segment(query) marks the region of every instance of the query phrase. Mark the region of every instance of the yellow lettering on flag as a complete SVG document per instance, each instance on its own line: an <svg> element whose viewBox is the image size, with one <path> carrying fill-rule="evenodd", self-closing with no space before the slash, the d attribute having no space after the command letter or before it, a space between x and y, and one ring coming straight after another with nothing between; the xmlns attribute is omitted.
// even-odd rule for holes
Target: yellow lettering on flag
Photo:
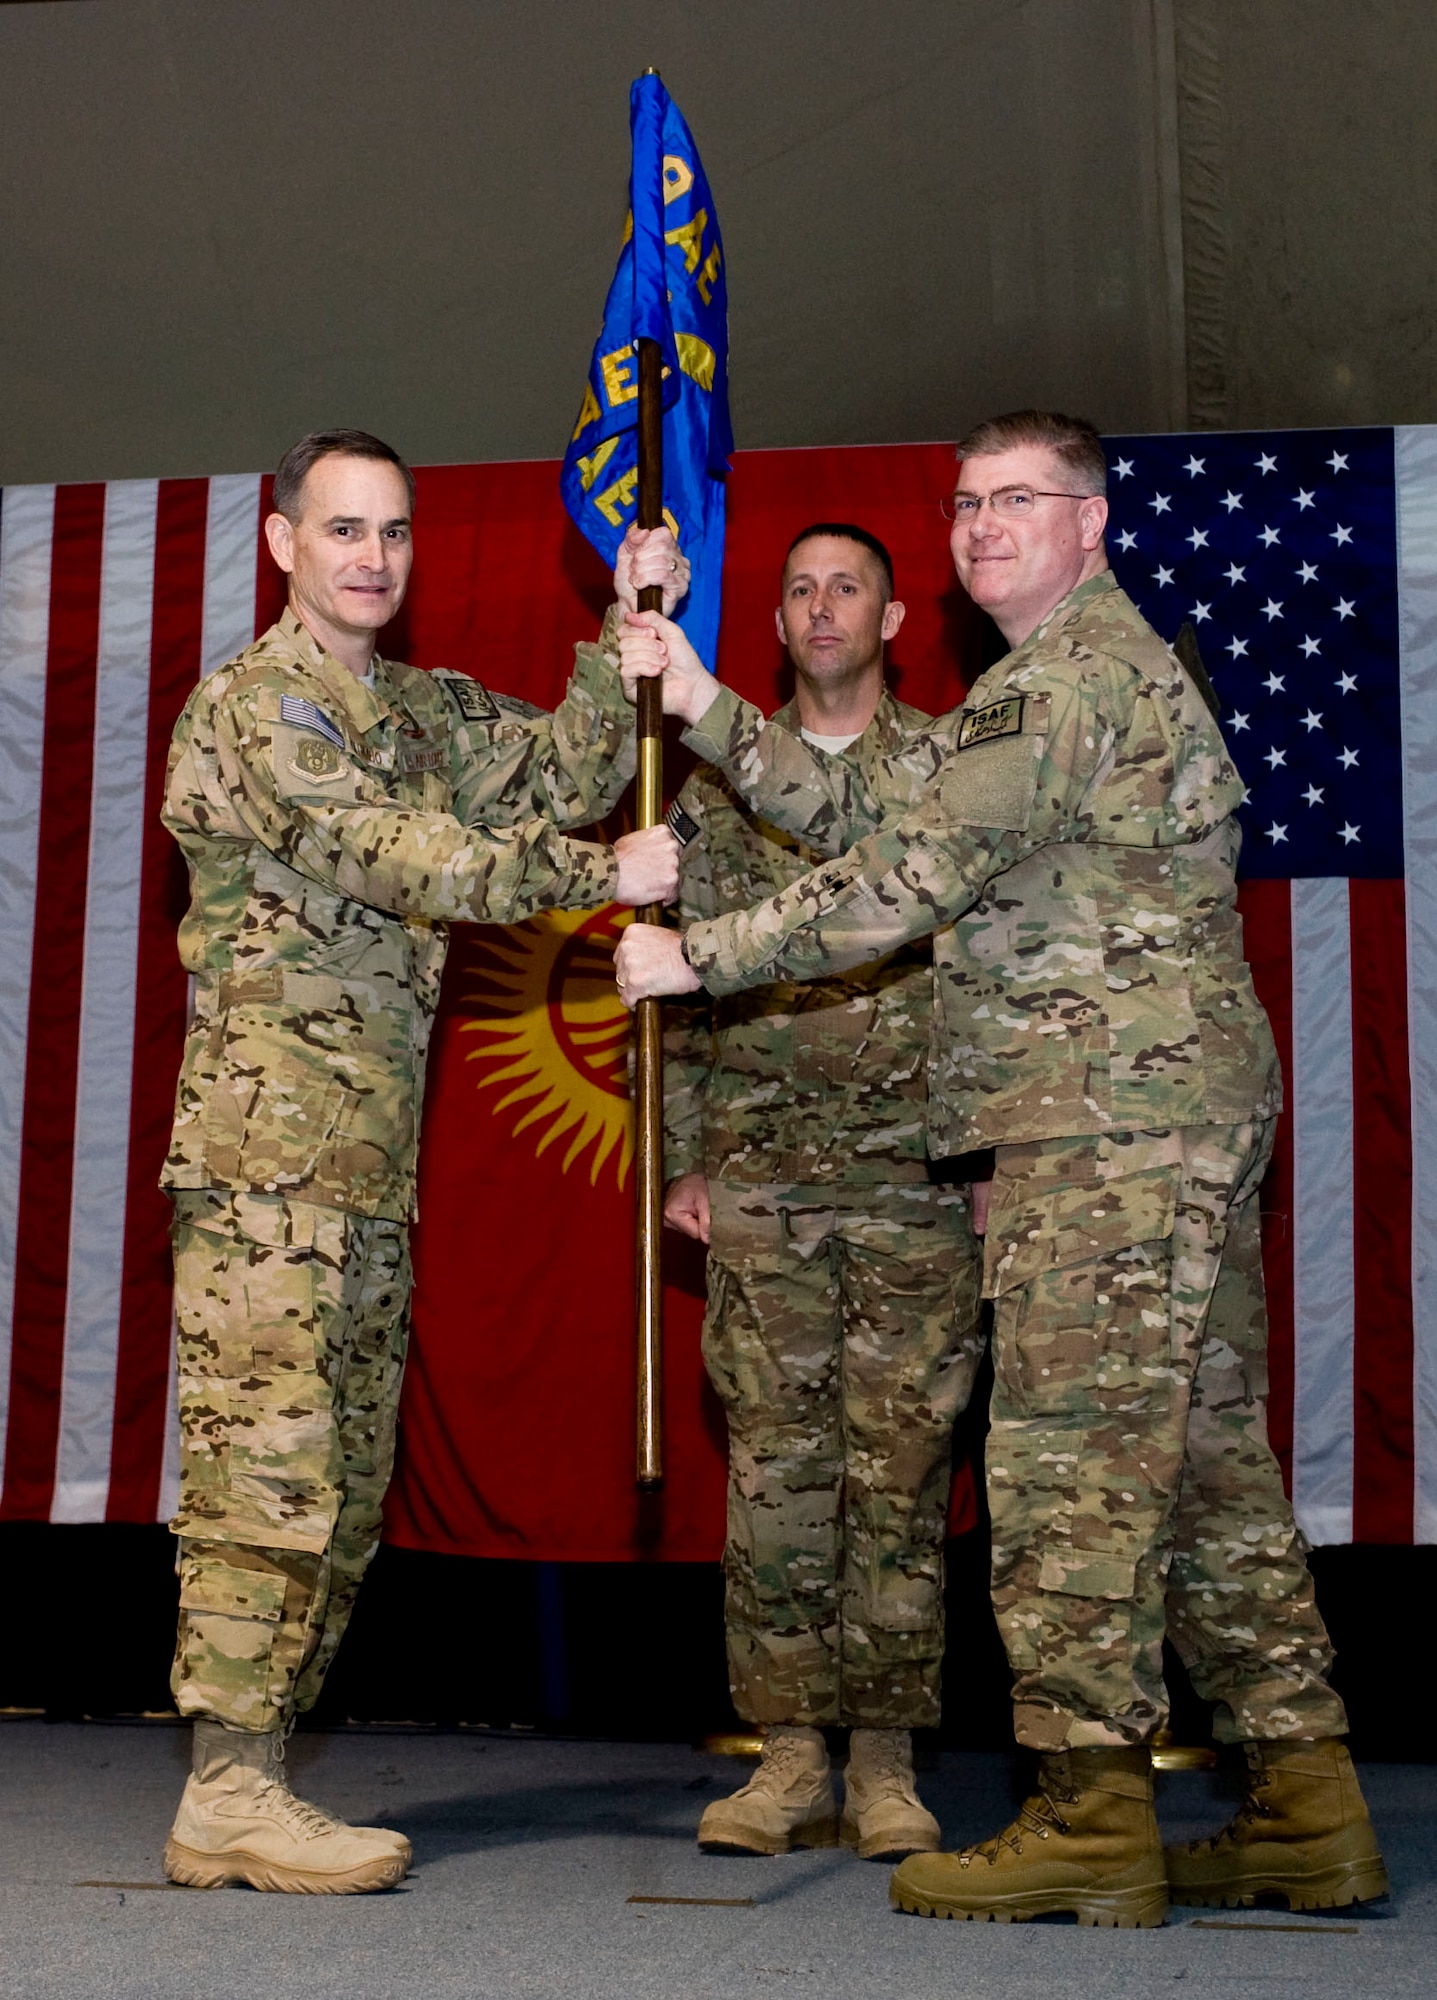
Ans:
<svg viewBox="0 0 1437 2000"><path fill-rule="evenodd" d="M602 412L591 386L586 379L583 399L577 422L571 437L571 442L576 441L588 424L600 417Z"/></svg>
<svg viewBox="0 0 1437 2000"><path fill-rule="evenodd" d="M626 213L624 229L621 239L621 249L628 244L633 235L633 223L632 210Z"/></svg>
<svg viewBox="0 0 1437 2000"><path fill-rule="evenodd" d="M703 302L707 305L711 303L711 288L720 268L721 254L719 247L716 243L695 280L695 286Z"/></svg>
<svg viewBox="0 0 1437 2000"><path fill-rule="evenodd" d="M662 175L665 207L685 193L692 187L694 177L692 167L678 156L666 155L663 161Z"/></svg>
<svg viewBox="0 0 1437 2000"><path fill-rule="evenodd" d="M698 268L702 252L702 237L708 221L707 212L702 209L687 222L666 233L664 240L666 245L682 248L686 271L691 274Z"/></svg>
<svg viewBox="0 0 1437 2000"><path fill-rule="evenodd" d="M679 525L671 510L665 507L662 513L663 522L667 526L674 537L676 544L680 541Z"/></svg>
<svg viewBox="0 0 1437 2000"><path fill-rule="evenodd" d="M712 392L717 357L710 345L698 336L688 332L676 331L675 338L680 370L706 391Z"/></svg>
<svg viewBox="0 0 1437 2000"><path fill-rule="evenodd" d="M638 399L638 385L632 378L632 370L626 364L632 361L634 351L631 343L600 358L600 366L606 394L611 408Z"/></svg>
<svg viewBox="0 0 1437 2000"><path fill-rule="evenodd" d="M582 490L587 491L592 487L603 468L616 449L619 441L618 436L605 439L590 455L580 457L576 460Z"/></svg>
<svg viewBox="0 0 1437 2000"><path fill-rule="evenodd" d="M634 466L624 473L613 485L593 497L593 503L610 524L617 527L623 525L622 511L634 505L634 491L638 476L638 468Z"/></svg>

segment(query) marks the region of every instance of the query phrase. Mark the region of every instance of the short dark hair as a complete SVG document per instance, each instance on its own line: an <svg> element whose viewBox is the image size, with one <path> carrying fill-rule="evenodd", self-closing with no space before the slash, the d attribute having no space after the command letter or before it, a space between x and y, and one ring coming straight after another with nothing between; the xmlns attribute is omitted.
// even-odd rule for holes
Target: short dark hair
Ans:
<svg viewBox="0 0 1437 2000"><path fill-rule="evenodd" d="M396 466L405 481L410 510L414 508L415 488L413 475L408 465L392 447L366 431L347 429L335 429L307 434L284 453L276 470L273 493L273 508L292 522L298 521L302 507L302 489L309 471L322 458L336 455L383 461Z"/></svg>
<svg viewBox="0 0 1437 2000"><path fill-rule="evenodd" d="M894 592L894 570L891 556L885 545L869 531L854 523L825 521L811 524L794 537L785 555L785 568L795 549L807 540L819 537L828 537L848 540L864 548L877 560L884 575L887 598L892 599Z"/></svg>
<svg viewBox="0 0 1437 2000"><path fill-rule="evenodd" d="M958 460L997 454L1025 446L1046 447L1094 495L1106 494L1107 463L1099 432L1091 422L1056 412L1029 409L1008 414L980 423L960 439L955 449Z"/></svg>

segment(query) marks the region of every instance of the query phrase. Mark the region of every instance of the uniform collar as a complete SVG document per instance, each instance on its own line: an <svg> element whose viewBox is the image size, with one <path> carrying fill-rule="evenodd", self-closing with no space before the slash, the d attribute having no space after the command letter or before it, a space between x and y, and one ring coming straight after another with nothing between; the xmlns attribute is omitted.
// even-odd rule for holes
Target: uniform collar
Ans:
<svg viewBox="0 0 1437 2000"><path fill-rule="evenodd" d="M898 748L902 735L897 702L886 683L873 717L866 728L841 755L849 755L876 750L887 752ZM793 734L801 735L803 726L799 716L797 701L793 699L773 715L772 721Z"/></svg>
<svg viewBox="0 0 1437 2000"><path fill-rule="evenodd" d="M363 734L375 727L388 712L388 704L380 694L378 685L372 690L329 654L289 606L285 608L276 627L307 670L317 677L358 733Z"/></svg>
<svg viewBox="0 0 1437 2000"><path fill-rule="evenodd" d="M1023 644L1024 647L1047 636L1052 631L1067 622L1071 615L1084 609L1092 600L1120 588L1111 569L1106 568L1078 585L1060 601Z"/></svg>

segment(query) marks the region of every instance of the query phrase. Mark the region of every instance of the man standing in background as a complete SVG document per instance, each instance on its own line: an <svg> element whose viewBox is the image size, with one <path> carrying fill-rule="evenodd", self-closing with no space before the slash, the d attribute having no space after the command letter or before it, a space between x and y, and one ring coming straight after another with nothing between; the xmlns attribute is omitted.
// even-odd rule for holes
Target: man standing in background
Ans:
<svg viewBox="0 0 1437 2000"><path fill-rule="evenodd" d="M705 1362L728 1415L730 1464L725 1608L731 1691L740 1716L765 1730L761 1767L749 1784L705 1810L698 1836L706 1850L767 1853L834 1844L840 1832L823 1726L852 1725L841 1838L869 1858L937 1848L940 1829L915 1794L910 1731L939 1723L944 1608L943 1561L954 1418L967 1402L980 1353L978 1256L965 1187L934 1183L925 1156L926 1073L931 1017L931 953L925 942L857 971L807 985L779 982L727 1000L668 1009L665 1087L669 1225L708 1244ZM884 647L903 623L887 549L856 525L822 522L802 531L787 553L776 623L796 674L796 697L772 722L867 788L881 788L883 764L926 736L932 718L898 702L884 684ZM680 908L685 924L745 907L807 872L817 853L750 813L712 765L691 776L668 820L681 839ZM627 655L652 643L631 627Z"/></svg>
<svg viewBox="0 0 1437 2000"><path fill-rule="evenodd" d="M284 1779L283 1742L295 1715L315 1702L379 1538L408 1328L408 1238L426 1052L451 920L510 923L545 908L667 901L676 889L676 843L662 827L604 846L570 840L559 829L593 822L617 800L633 771L632 724L614 659L615 612L596 646L582 646L565 701L552 717L454 672L425 673L379 657L374 640L403 602L412 558L413 478L393 449L361 431L309 435L280 461L266 539L289 584L289 605L277 625L196 688L174 730L163 818L187 857L191 899L178 942L196 989L163 1182L173 1198L182 1467L179 1513L180 1622L172 1683L179 1712L195 1722L194 1767L165 1851L166 1874L183 1884L339 1893L390 1887L407 1871L409 1841L382 1828L352 1828L294 1797ZM630 609L642 584L663 584L670 609L686 586L686 567L662 532L626 544L615 581Z"/></svg>

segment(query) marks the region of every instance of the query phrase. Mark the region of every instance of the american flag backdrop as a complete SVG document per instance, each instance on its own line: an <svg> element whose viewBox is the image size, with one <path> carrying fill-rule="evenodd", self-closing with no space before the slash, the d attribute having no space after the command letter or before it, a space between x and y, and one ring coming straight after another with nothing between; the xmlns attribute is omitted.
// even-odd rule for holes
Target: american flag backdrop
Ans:
<svg viewBox="0 0 1437 2000"><path fill-rule="evenodd" d="M1120 579L1167 638L1191 620L1248 786L1243 897L1248 951L1283 1050L1291 1109L1266 1193L1265 1247L1274 1325L1273 1428L1305 1530L1315 1542L1437 1540L1437 774L1437 428L1114 439L1111 553ZM173 949L184 878L157 815L168 732L188 690L276 615L280 581L260 549L265 482L243 476L7 489L0 499L0 1520L156 1520L174 1504L166 1205L154 1184L168 1129L187 999ZM531 699L555 700L573 638L591 630L602 588L583 566L547 464L422 471L416 586L390 650L419 664L459 665ZM814 516L860 519L893 546L909 617L896 650L901 695L935 710L957 698L954 658L970 642L935 505L952 478L942 446L738 454L734 466L721 673L761 699L773 685L772 578L787 537ZM481 1454L467 1467L480 1510L495 1507ZM523 1554L532 1525L514 1515L502 1553ZM629 1481L628 1438L611 1455Z"/></svg>

